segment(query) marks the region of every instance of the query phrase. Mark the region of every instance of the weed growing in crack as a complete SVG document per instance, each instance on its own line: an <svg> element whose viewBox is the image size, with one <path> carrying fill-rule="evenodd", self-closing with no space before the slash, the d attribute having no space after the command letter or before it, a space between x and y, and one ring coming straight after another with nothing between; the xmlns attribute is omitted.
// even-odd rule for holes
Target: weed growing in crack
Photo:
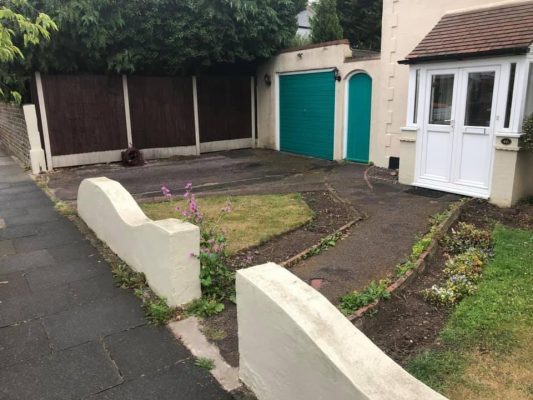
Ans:
<svg viewBox="0 0 533 400"><path fill-rule="evenodd" d="M195 361L195 365L199 367L210 371L211 370L215 367L215 364L213 360L205 357L197 357Z"/></svg>

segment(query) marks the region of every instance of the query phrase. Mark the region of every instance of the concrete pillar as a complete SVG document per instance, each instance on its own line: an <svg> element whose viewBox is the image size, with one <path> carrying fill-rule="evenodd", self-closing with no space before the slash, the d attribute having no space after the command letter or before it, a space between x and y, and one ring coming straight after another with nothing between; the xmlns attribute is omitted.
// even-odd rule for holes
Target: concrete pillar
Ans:
<svg viewBox="0 0 533 400"><path fill-rule="evenodd" d="M39 130L38 129L37 115L35 105L31 104L22 106L30 145L30 161L32 173L36 175L47 170L47 168L44 150L42 148Z"/></svg>

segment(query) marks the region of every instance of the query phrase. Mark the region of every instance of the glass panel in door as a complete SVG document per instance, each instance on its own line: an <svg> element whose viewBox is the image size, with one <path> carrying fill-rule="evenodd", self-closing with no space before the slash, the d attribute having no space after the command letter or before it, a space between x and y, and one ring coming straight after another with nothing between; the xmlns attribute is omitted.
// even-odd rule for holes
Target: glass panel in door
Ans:
<svg viewBox="0 0 533 400"><path fill-rule="evenodd" d="M451 164L453 141L453 118L457 84L456 80L457 74L455 70L438 70L429 72L427 82L427 97L428 101L425 113L427 117L427 124L424 124L422 135L422 146L421 150L422 154L420 161L419 178L446 183L450 181L451 177Z"/></svg>
<svg viewBox="0 0 533 400"><path fill-rule="evenodd" d="M431 90L431 97L429 121L430 124L439 125L451 125L452 108L455 74L436 74L432 75Z"/></svg>
<svg viewBox="0 0 533 400"><path fill-rule="evenodd" d="M465 117L464 126L490 127L491 121L495 76L495 71L489 71L485 72L473 72L468 74L467 94L466 100Z"/></svg>
<svg viewBox="0 0 533 400"><path fill-rule="evenodd" d="M454 148L454 152L452 182L458 185L465 186L465 190L484 195L488 193L492 153L492 139L494 131L495 119L494 111L496 106L496 99L495 92L497 85L499 73L499 68L495 67L461 70L461 88L458 105L458 121Z"/></svg>

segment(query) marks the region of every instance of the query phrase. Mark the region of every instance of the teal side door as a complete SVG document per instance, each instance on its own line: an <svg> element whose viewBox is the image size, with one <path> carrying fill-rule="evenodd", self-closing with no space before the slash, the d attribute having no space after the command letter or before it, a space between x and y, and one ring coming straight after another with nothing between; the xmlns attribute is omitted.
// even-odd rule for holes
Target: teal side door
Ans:
<svg viewBox="0 0 533 400"><path fill-rule="evenodd" d="M284 75L279 75L279 118L280 150L325 159L333 159L334 135L335 93L335 81L333 72L319 72L315 73L308 73Z"/></svg>
<svg viewBox="0 0 533 400"><path fill-rule="evenodd" d="M371 77L363 73L359 73L352 76L349 81L348 106L347 141L347 147L346 156L347 160L363 163L368 163L369 159L370 130L371 122L372 83Z"/></svg>

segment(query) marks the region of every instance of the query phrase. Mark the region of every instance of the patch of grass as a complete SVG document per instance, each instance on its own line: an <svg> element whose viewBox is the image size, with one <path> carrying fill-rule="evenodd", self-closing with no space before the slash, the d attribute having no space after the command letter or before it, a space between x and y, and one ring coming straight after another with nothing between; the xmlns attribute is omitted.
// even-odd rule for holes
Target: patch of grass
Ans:
<svg viewBox="0 0 533 400"><path fill-rule="evenodd" d="M533 354L533 289L533 231L513 230L498 225L493 232L494 250L494 258L485 269L476 293L464 299L454 310L440 335L443 350L431 350L420 355L411 360L408 366L409 371L432 387L458 399L469 398L505 398L494 386L491 376L501 368L523 376L533 376L533 364L519 361L524 354ZM508 398L527 398L530 383L521 379L511 379L500 376L501 390L508 393L520 392L521 396ZM489 396L469 397L462 395L466 393L493 393ZM479 365L480 357L484 364Z"/></svg>
<svg viewBox="0 0 533 400"><path fill-rule="evenodd" d="M203 327L202 331L206 337L210 340L215 341L219 341L225 339L227 336L227 332L223 329L209 327L205 326L207 327Z"/></svg>
<svg viewBox="0 0 533 400"><path fill-rule="evenodd" d="M56 201L54 206L56 210L60 213L65 216L75 215L77 213L75 209L66 203L61 201Z"/></svg>
<svg viewBox="0 0 533 400"><path fill-rule="evenodd" d="M198 357L195 361L195 365L199 367L210 371L211 370L214 368L215 364L213 360L205 357Z"/></svg>
<svg viewBox="0 0 533 400"><path fill-rule="evenodd" d="M197 199L199 207L207 219L217 219L222 208L226 206L229 199L233 211L224 215L218 224L227 237L229 255L241 250L263 243L276 236L299 227L313 219L313 213L303 199L300 194L275 194L273 195L229 196L222 196L206 197ZM185 201L177 201L173 200L159 203L140 203L141 207L148 217L155 220L170 218L180 218L181 214L175 209L185 207Z"/></svg>

